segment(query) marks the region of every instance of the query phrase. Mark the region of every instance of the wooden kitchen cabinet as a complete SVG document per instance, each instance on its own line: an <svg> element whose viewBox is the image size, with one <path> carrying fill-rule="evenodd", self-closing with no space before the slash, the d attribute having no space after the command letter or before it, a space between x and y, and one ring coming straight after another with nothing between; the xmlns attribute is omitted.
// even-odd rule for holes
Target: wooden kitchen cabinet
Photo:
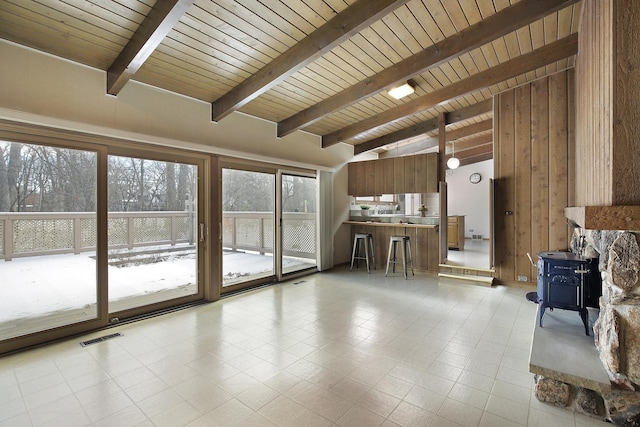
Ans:
<svg viewBox="0 0 640 427"><path fill-rule="evenodd" d="M415 160L416 156L407 156L403 157L404 163L404 170L405 174L404 179L404 193L417 193L417 181L421 178L417 176L415 167L416 163Z"/></svg>
<svg viewBox="0 0 640 427"><path fill-rule="evenodd" d="M464 250L465 231L465 225L464 216L448 216L448 227L447 232L448 248L453 249Z"/></svg>
<svg viewBox="0 0 640 427"><path fill-rule="evenodd" d="M381 160L381 166L383 171L384 177L384 181L382 191L380 194L394 194L394 168L395 164L393 158L386 158Z"/></svg>
<svg viewBox="0 0 640 427"><path fill-rule="evenodd" d="M384 194L429 193L436 193L438 189L438 179L437 175L438 161L438 152L417 155L382 159L358 162L352 162L348 164L348 194L352 196L374 196Z"/></svg>
<svg viewBox="0 0 640 427"><path fill-rule="evenodd" d="M358 196L357 191L357 166L358 168L357 162L352 162L347 164L348 170L347 169L348 177L348 195L354 196Z"/></svg>
<svg viewBox="0 0 640 427"><path fill-rule="evenodd" d="M362 190L358 190L362 193L361 195L367 196L376 195L375 188L375 177L377 173L375 166L376 166L376 161L367 161L363 162L364 168ZM358 189L362 186L358 185Z"/></svg>
<svg viewBox="0 0 640 427"><path fill-rule="evenodd" d="M393 177L394 185L394 190L393 194L402 194L406 193L405 188L405 182L404 178L405 176L404 157L397 157L393 158L394 164L394 179Z"/></svg>

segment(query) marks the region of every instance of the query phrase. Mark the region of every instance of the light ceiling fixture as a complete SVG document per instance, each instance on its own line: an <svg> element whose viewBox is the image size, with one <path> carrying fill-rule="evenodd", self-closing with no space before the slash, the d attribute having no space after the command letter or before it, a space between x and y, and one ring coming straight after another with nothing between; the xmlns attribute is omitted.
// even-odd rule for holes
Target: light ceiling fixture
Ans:
<svg viewBox="0 0 640 427"><path fill-rule="evenodd" d="M459 167L460 165L460 161L459 159L455 157L455 144L456 143L452 142L452 155L447 161L447 166L451 169L455 169Z"/></svg>
<svg viewBox="0 0 640 427"><path fill-rule="evenodd" d="M411 94L415 92L415 83L409 79L407 82L400 86L392 88L387 93L392 97L396 99L400 99Z"/></svg>

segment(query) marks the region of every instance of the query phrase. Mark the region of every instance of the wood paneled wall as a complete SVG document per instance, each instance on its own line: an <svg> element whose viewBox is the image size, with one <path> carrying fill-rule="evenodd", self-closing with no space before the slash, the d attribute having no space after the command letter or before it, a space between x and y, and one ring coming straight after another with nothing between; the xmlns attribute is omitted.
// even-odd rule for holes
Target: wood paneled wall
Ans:
<svg viewBox="0 0 640 427"><path fill-rule="evenodd" d="M576 61L576 206L595 206L640 205L640 2L636 0L590 0L583 3L583 12L579 34L579 51Z"/></svg>
<svg viewBox="0 0 640 427"><path fill-rule="evenodd" d="M567 70L494 96L495 233L496 271L495 278L506 283L517 281L519 276L525 277L528 282L536 282L536 271L527 258L527 253L535 254L545 250L565 250L569 247L570 230L564 217L563 209L574 204L573 178L574 174L574 70Z"/></svg>

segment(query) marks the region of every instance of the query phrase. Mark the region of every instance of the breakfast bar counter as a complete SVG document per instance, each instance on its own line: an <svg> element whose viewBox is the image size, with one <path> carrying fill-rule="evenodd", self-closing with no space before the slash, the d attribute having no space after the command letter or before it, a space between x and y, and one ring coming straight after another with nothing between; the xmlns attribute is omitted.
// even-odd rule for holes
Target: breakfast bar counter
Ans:
<svg viewBox="0 0 640 427"><path fill-rule="evenodd" d="M359 225L363 225L377 227L390 227L397 228L401 227L406 228L429 228L434 229L438 228L438 225L428 224L418 224L407 222L392 223L372 221L353 221L349 220L344 222L344 224Z"/></svg>
<svg viewBox="0 0 640 427"><path fill-rule="evenodd" d="M353 243L354 233L371 233L374 241L376 260L376 268L385 271L390 237L399 235L404 236L409 236L411 240L411 248L414 264L414 269L418 271L426 271L437 272L439 268L439 225L427 224L374 222L372 221L354 221L350 220L343 223L350 225L351 231L351 241Z"/></svg>

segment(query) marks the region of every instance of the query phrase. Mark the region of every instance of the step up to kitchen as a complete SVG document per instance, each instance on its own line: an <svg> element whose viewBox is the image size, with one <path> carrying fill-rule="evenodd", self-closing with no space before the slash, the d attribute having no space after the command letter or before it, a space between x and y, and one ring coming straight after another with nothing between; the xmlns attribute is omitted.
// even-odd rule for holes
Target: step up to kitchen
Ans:
<svg viewBox="0 0 640 427"><path fill-rule="evenodd" d="M437 275L441 278L456 280L462 281L471 282L485 286L489 286L489 287L493 285L493 277L482 276L474 275L461 274L451 273L444 273L442 272Z"/></svg>

